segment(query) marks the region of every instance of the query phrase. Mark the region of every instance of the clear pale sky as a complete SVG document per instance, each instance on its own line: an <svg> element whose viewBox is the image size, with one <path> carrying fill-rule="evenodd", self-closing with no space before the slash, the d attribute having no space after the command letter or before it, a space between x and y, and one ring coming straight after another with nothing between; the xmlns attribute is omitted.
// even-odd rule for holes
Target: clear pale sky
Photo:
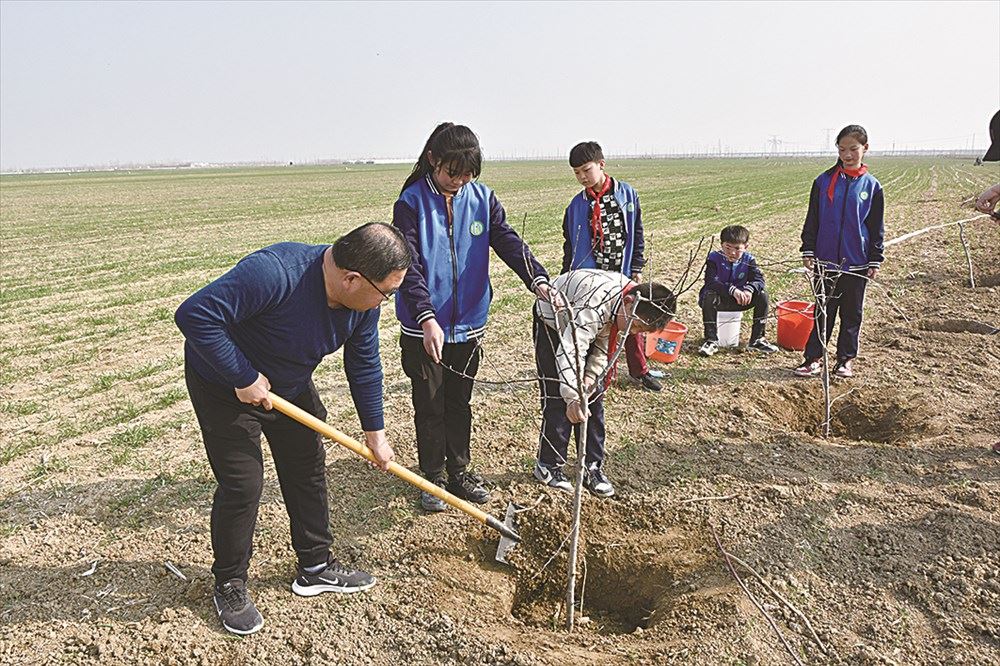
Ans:
<svg viewBox="0 0 1000 666"><path fill-rule="evenodd" d="M763 150L770 135L778 135L787 150L819 149L843 124L860 123L868 128L872 148L964 148L986 148L988 119L1000 106L1000 2L814 3L394 3L22 2L0 1L0 169L177 161L215 162L415 156L435 123L446 119L471 126L489 156L564 154L579 140L596 139L611 153L698 151L709 149Z"/></svg>

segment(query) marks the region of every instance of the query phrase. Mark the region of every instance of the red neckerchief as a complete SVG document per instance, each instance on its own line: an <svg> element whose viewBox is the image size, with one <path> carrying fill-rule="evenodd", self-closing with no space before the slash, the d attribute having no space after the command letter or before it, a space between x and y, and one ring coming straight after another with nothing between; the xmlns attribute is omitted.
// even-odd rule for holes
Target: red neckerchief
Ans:
<svg viewBox="0 0 1000 666"><path fill-rule="evenodd" d="M601 222L601 208L600 203L601 197L609 191L611 183L611 178L605 174L605 179L600 193L591 188L587 188L586 192L595 199L591 221L592 237L599 248L603 250L604 242L604 231Z"/></svg>
<svg viewBox="0 0 1000 666"><path fill-rule="evenodd" d="M611 328L608 346L608 360L614 356L617 349L617 341L619 330L617 323L617 313L613 313L611 323ZM607 389L616 376L617 366L617 359L615 363L607 373L605 377L605 384L604 388ZM624 288L622 295L622 307L625 307L624 298L638 285L634 284L630 284Z"/></svg>
<svg viewBox="0 0 1000 666"><path fill-rule="evenodd" d="M838 164L835 169L831 178L827 193L829 201L833 202L835 186L841 172L842 172L851 177L856 178L866 173L868 169L866 165L862 164L859 169L848 169L839 164Z"/></svg>

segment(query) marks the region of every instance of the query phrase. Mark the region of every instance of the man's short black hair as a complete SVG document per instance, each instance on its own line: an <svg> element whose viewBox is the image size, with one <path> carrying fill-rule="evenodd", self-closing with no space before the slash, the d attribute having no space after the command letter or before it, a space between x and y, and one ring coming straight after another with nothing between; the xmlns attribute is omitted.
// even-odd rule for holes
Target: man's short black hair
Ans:
<svg viewBox="0 0 1000 666"><path fill-rule="evenodd" d="M731 225L722 229L720 236L721 242L733 244L748 244L750 236L749 230L743 226L737 225Z"/></svg>
<svg viewBox="0 0 1000 666"><path fill-rule="evenodd" d="M631 293L639 295L635 310L636 316L645 324L649 326L654 330L661 330L674 317L676 310L676 297L668 287L656 282L648 282L637 285Z"/></svg>
<svg viewBox="0 0 1000 666"><path fill-rule="evenodd" d="M396 271L408 269L413 261L409 246L399 230L392 226L382 223L368 223L356 228L340 238L334 243L332 253L334 263L341 269L359 272L373 282L380 282Z"/></svg>
<svg viewBox="0 0 1000 666"><path fill-rule="evenodd" d="M580 143L573 147L569 156L569 162L572 168L577 168L589 162L595 162L605 159L600 145L595 142L591 141Z"/></svg>

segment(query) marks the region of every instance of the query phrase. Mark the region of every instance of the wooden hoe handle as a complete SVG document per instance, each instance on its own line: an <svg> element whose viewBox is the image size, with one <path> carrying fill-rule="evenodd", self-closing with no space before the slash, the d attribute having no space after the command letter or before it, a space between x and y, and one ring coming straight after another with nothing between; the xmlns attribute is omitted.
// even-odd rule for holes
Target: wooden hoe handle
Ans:
<svg viewBox="0 0 1000 666"><path fill-rule="evenodd" d="M519 535L499 520L426 479L395 462L390 462L387 471L425 492L431 494L513 540L520 541ZM375 464L380 464L367 446L333 427L270 391L267 396L275 409L371 462Z"/></svg>

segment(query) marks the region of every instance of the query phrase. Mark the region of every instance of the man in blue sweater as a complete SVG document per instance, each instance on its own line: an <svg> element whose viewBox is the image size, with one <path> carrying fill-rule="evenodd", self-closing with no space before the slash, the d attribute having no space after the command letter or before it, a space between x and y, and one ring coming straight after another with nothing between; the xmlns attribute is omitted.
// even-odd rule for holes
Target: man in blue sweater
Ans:
<svg viewBox="0 0 1000 666"><path fill-rule="evenodd" d="M185 337L185 378L217 485L211 515L215 607L226 630L243 635L257 632L264 622L245 589L253 535L263 483L261 433L267 437L291 525L291 540L298 559L298 574L291 586L294 593L307 597L327 592L349 593L366 590L377 582L371 574L350 568L331 558L324 448L319 434L271 409L269 390L323 420L327 415L311 376L323 358L343 346L345 371L366 443L385 470L394 455L385 437L378 332L379 306L397 290L412 260L403 236L390 225L371 223L353 230L330 246L280 242L246 256L230 271L191 296L176 310L175 321Z"/></svg>

